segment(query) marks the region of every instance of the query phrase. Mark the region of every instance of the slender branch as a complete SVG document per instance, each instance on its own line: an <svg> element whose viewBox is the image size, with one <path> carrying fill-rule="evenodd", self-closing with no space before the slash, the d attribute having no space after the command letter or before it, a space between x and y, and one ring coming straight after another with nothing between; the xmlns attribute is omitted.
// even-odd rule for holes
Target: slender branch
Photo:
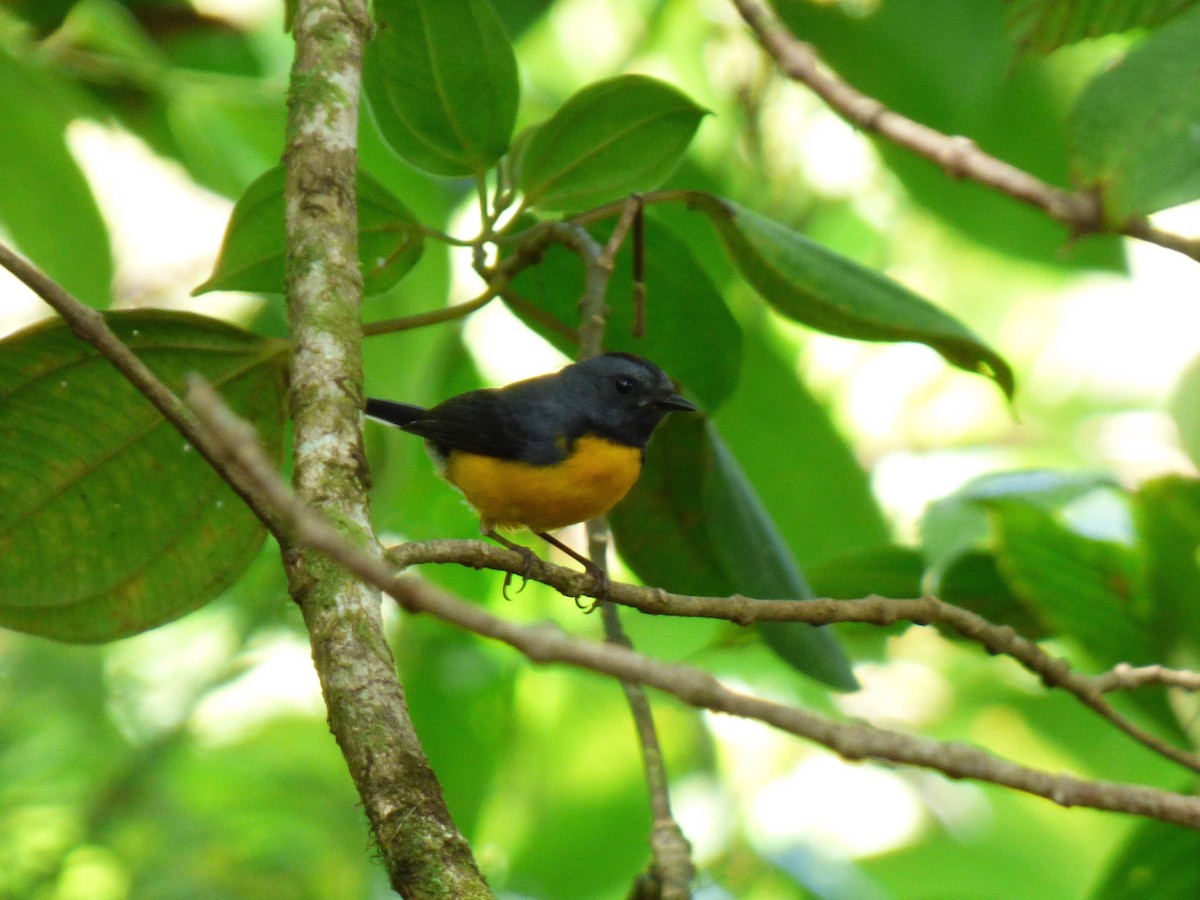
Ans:
<svg viewBox="0 0 1200 900"><path fill-rule="evenodd" d="M356 198L357 132L363 44L372 26L366 0L298 0L292 26L296 48L290 81L285 169L286 296L293 349L289 397L294 427L294 479L298 496L330 516L349 539L380 554L370 529L361 425L362 392L361 327L362 276L359 266ZM309 548L283 545L290 592L303 614L331 726L359 793L393 888L411 900L491 897L467 843L456 828L411 721L382 622L378 586L354 576Z"/></svg>
<svg viewBox="0 0 1200 900"><path fill-rule="evenodd" d="M1161 230L1141 216L1115 226L1106 221L1100 197L1095 193L1063 190L979 149L972 140L963 136L947 135L889 109L880 101L857 90L828 68L812 45L799 40L758 0L731 0L764 49L788 77L809 87L835 112L859 128L878 135L939 165L952 177L971 180L1042 210L1077 235L1106 232L1119 233L1154 243L1200 261L1200 241Z"/></svg>
<svg viewBox="0 0 1200 900"><path fill-rule="evenodd" d="M504 290L508 279L498 275L480 296L466 302L414 315L367 323L362 326L362 333L364 337L374 336L419 328L463 318L484 307Z"/></svg>
<svg viewBox="0 0 1200 900"><path fill-rule="evenodd" d="M1049 654L1007 626L995 625L970 611L934 598L892 599L875 596L857 600L759 600L736 595L729 597L706 597L672 594L658 588L611 582L606 599L650 614L723 619L745 626L760 621L798 621L816 625L856 622L885 626L902 620L921 625L942 624L980 645L991 654L1009 656L1039 678L1047 687L1065 690L1141 745L1191 770L1200 772L1200 756L1173 746L1136 725L1111 707L1095 679L1073 670L1066 661ZM389 549L389 555L400 567L425 562L451 563L521 573L525 567L521 555L477 541L445 540L406 544ZM572 570L536 562L528 577L552 587L569 597L577 597L590 588L588 580Z"/></svg>
<svg viewBox="0 0 1200 900"><path fill-rule="evenodd" d="M385 562L352 546L320 516L295 500L263 454L249 426L238 421L214 393L196 379L189 393L189 401L206 428L211 429L225 450L223 459L253 486L254 492L286 523L293 539L325 554L356 576L381 588L409 612L429 614L471 632L511 645L536 663L559 662L657 688L695 707L754 719L822 745L850 760L872 759L909 764L937 770L953 778L974 778L1040 796L1065 807L1083 806L1144 816L1200 829L1200 798L1132 784L1089 780L1025 767L967 744L940 742L859 723L835 722L784 704L730 690L708 673L685 665L663 663L616 644L590 642L569 636L553 625L520 625L499 618L414 577L394 573ZM809 606L789 601L754 601L764 607ZM541 563L536 569L557 569Z"/></svg>
<svg viewBox="0 0 1200 900"><path fill-rule="evenodd" d="M652 860L650 878L658 900L688 900L695 871L690 854L691 847L671 812L668 781L651 705L641 684L622 679L621 685L629 706L641 750L653 821L650 838ZM602 352L608 312L606 298L617 254L640 209L640 200L629 199L607 243L602 247L579 225L571 225L572 246L585 265L585 286L579 302L580 323L578 328L579 360L594 357ZM609 530L605 517L599 517L587 522L589 557L596 565L604 567L609 541ZM618 607L599 599L606 642L632 650L632 643L621 624Z"/></svg>
<svg viewBox="0 0 1200 900"><path fill-rule="evenodd" d="M1151 665L1136 667L1123 663L1106 672L1092 677L1092 682L1096 690L1103 693L1134 690L1147 685L1159 685L1176 688L1191 692L1200 691L1200 672L1168 668L1160 665Z"/></svg>

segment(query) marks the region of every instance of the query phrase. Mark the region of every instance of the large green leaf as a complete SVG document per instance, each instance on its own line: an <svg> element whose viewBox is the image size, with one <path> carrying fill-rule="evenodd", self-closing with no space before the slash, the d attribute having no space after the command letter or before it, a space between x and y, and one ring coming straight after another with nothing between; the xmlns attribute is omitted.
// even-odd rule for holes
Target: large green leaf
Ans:
<svg viewBox="0 0 1200 900"><path fill-rule="evenodd" d="M1200 644L1200 543L1200 481L1180 476L1169 476L1144 483L1132 499L1137 531L1146 562L1149 586L1153 594L1156 629L1164 655L1183 644L1189 657Z"/></svg>
<svg viewBox="0 0 1200 900"><path fill-rule="evenodd" d="M285 255L285 225L284 172L282 167L275 167L262 174L248 187L234 208L212 276L193 290L193 295L215 290L232 290L280 293L284 291ZM367 173L360 170L357 177L359 232L359 251L364 293L368 295L382 293L394 285L416 265L423 251L424 237L414 216L407 206Z"/></svg>
<svg viewBox="0 0 1200 900"><path fill-rule="evenodd" d="M697 194L693 204L711 219L742 276L781 314L823 332L866 341L914 341L928 344L955 366L991 377L1010 399L1014 390L1013 374L1006 361L950 315L885 276L830 251L781 224L723 199Z"/></svg>
<svg viewBox="0 0 1200 900"><path fill-rule="evenodd" d="M1081 95L1068 123L1071 160L1075 178L1083 187L1100 192L1106 218L1117 226L1132 216L1144 215L1200 197L1200 106L1200 8L1193 8L1168 23L1133 51L1121 64L1097 76Z"/></svg>
<svg viewBox="0 0 1200 900"><path fill-rule="evenodd" d="M132 634L180 616L205 604L240 575L264 539L263 527L202 458L114 368L90 346L78 340L61 320L50 320L17 333L0 344L0 433L7 435L0 470L0 625L62 640L95 642ZM192 314L157 311L113 312L107 318L113 330L166 382L178 388L185 373L196 371L213 383L236 411L254 423L270 452L277 457L282 448L285 344L252 335L225 323Z"/></svg>
<svg viewBox="0 0 1200 900"><path fill-rule="evenodd" d="M1093 900L1193 900L1200 895L1200 866L1195 865L1200 853L1200 831L1150 819L1142 822L1133 829L1115 857L1102 883L1089 897ZM1191 788L1183 788L1184 793L1190 793Z"/></svg>
<svg viewBox="0 0 1200 900"><path fill-rule="evenodd" d="M1010 586L1052 633L1073 637L1098 662L1108 666L1123 662L1143 665L1157 661L1157 645L1148 623L1149 607L1134 552L1121 544L1084 537L1058 521L1051 512L1021 501L1007 500L988 504L995 530L997 563Z"/></svg>
<svg viewBox="0 0 1200 900"><path fill-rule="evenodd" d="M721 596L737 593L763 598L810 599L814 596L755 492L713 427L698 416L670 416L650 443L643 475L628 496L609 513L619 553L644 582L675 592ZM830 631L799 623L760 623L759 629L768 645L794 668L837 689L850 690L858 686L845 655Z"/></svg>
<svg viewBox="0 0 1200 900"><path fill-rule="evenodd" d="M377 35L365 50L363 80L368 105L382 135L396 153L414 165L434 174L452 176L472 175L480 177L509 148L519 96L518 72L513 50L497 13L487 0L375 0Z"/></svg>
<svg viewBox="0 0 1200 900"><path fill-rule="evenodd" d="M890 538L886 520L871 490L870 480L851 447L839 432L825 406L814 396L797 373L794 353L775 339L765 322L744 330L745 347L739 388L714 417L723 438L752 484L771 487L760 492L765 507L806 575L813 565L885 543ZM703 341L690 342L694 352L705 356L710 346Z"/></svg>
<svg viewBox="0 0 1200 900"><path fill-rule="evenodd" d="M581 210L658 186L680 161L706 111L672 86L644 75L624 75L589 85L572 96L550 119L535 128L519 155L517 181L527 203L543 210Z"/></svg>
<svg viewBox="0 0 1200 900"><path fill-rule="evenodd" d="M618 255L608 289L608 316L605 337L605 349L635 353L653 360L679 382L710 411L720 405L736 387L742 352L742 331L721 296L687 246L670 228L647 216L645 223L645 337L632 336L634 315L630 241ZM578 256L558 244L548 248L540 263L521 272L512 285L521 299L509 303L517 316L569 356L577 352L573 335L579 326L579 302L584 286L584 268Z"/></svg>
<svg viewBox="0 0 1200 900"><path fill-rule="evenodd" d="M1005 27L1011 39L1023 49L1039 53L1048 53L1062 46L1085 39L1129 30L1135 27L1157 25L1195 4L1196 0L1109 0L1103 3L1081 3L1077 0L1005 0Z"/></svg>

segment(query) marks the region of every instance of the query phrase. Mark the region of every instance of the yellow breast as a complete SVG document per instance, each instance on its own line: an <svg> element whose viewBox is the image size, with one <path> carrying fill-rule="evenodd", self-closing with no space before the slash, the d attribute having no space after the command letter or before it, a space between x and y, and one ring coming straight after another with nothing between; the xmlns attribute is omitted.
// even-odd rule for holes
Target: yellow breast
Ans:
<svg viewBox="0 0 1200 900"><path fill-rule="evenodd" d="M484 529L523 526L535 531L548 531L586 520L605 513L627 493L640 475L643 451L593 436L585 436L576 441L568 458L554 465L542 466L453 450L446 461L444 475L479 513Z"/></svg>

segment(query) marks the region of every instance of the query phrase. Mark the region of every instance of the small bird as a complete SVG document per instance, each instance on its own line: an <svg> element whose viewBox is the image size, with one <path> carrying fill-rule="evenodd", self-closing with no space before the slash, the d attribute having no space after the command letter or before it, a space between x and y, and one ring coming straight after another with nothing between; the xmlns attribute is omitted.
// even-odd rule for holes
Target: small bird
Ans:
<svg viewBox="0 0 1200 900"><path fill-rule="evenodd" d="M659 367L636 355L611 352L566 367L557 372L520 381L501 388L474 390L450 398L431 408L373 398L367 400L365 415L424 438L442 476L458 489L480 516L483 534L524 555L532 566L532 552L501 537L495 529L527 528L583 564L602 592L608 586L605 571L547 533L604 514L626 495L641 473L647 443L663 418L671 411L696 411Z"/></svg>

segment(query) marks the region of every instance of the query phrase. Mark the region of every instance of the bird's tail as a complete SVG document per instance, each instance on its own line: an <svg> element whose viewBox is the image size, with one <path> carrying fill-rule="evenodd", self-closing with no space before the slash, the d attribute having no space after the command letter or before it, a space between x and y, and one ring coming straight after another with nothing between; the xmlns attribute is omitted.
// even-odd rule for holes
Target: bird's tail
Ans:
<svg viewBox="0 0 1200 900"><path fill-rule="evenodd" d="M399 402L372 398L368 398L365 410L367 416L381 422L403 429L414 423L426 409L420 406Z"/></svg>

